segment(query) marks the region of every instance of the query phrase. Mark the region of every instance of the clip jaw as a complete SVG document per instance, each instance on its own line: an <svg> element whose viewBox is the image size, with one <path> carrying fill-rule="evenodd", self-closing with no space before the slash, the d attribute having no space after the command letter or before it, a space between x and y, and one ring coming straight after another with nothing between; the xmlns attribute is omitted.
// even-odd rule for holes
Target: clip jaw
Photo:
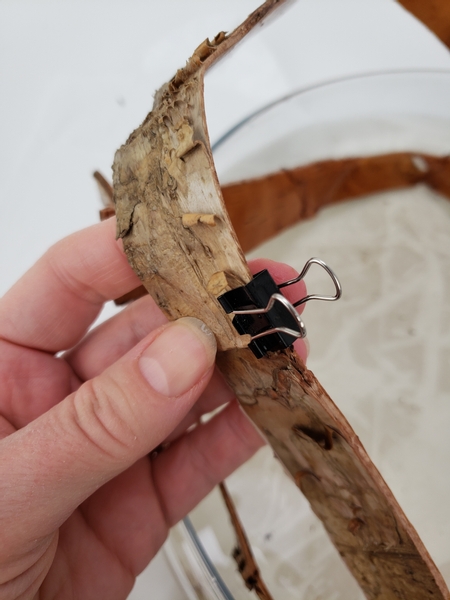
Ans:
<svg viewBox="0 0 450 600"><path fill-rule="evenodd" d="M339 299L342 293L341 286L336 276L326 263L316 258L310 258L298 277L284 283L277 285L267 270L257 273L251 281L246 285L227 292L217 299L227 314L234 314L233 325L241 335L248 334L252 337L249 347L258 359L272 352L285 349L291 346L295 340L306 336L306 328L295 307L312 299L332 301ZM293 304L286 299L280 292L281 288L298 283L305 275L313 263L320 265L330 276L335 286L336 292L334 296L327 296L309 295Z"/></svg>

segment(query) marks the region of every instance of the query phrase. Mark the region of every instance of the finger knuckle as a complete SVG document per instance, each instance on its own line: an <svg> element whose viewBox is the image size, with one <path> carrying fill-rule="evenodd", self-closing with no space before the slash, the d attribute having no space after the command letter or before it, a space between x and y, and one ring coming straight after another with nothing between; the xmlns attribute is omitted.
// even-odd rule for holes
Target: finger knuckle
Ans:
<svg viewBox="0 0 450 600"><path fill-rule="evenodd" d="M83 384L74 396L73 407L73 421L85 440L110 457L119 458L127 454L136 446L137 436L134 429L128 405L127 395L120 385L110 379L106 382L93 379Z"/></svg>
<svg viewBox="0 0 450 600"><path fill-rule="evenodd" d="M190 458L193 470L197 475L200 474L204 480L208 482L212 488L217 482L217 464L216 466L217 459L216 448L212 449L207 453L195 445L191 449L191 453Z"/></svg>
<svg viewBox="0 0 450 600"><path fill-rule="evenodd" d="M236 403L232 403L227 412L227 418L225 422L225 429L223 434L224 452L234 457L236 466L250 457L261 445L262 440L259 434L256 432L255 427Z"/></svg>
<svg viewBox="0 0 450 600"><path fill-rule="evenodd" d="M73 259L75 255L71 250L77 234L71 234L73 235L59 241L49 248L44 257L47 267L62 287L70 294L82 300L95 304L102 304L106 299L102 296L90 285L84 282L85 277L80 277L78 273L83 272L90 271L89 257L83 252L76 252L76 261ZM65 261L61 261L61 256L67 257Z"/></svg>

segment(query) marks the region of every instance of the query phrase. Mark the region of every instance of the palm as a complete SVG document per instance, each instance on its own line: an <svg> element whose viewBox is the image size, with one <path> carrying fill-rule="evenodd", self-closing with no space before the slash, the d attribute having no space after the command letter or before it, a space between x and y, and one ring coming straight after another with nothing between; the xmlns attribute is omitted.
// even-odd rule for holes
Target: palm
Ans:
<svg viewBox="0 0 450 600"><path fill-rule="evenodd" d="M262 440L238 408L231 393L217 372L208 371L183 395L174 400L156 395L135 371L140 349L149 345L167 321L150 297L142 298L105 323L85 334L106 300L123 295L139 284L114 237L114 223L106 222L68 237L47 253L0 301L0 498L0 597L29 599L72 598L121 600L127 596L137 575L161 547L169 528L192 509L217 484L262 446ZM228 402L228 406L206 424L191 428L203 414ZM288 268L272 264L274 279L287 280L295 274ZM164 450L149 458L148 453L165 441ZM267 266L258 262L253 268L258 270Z"/></svg>
<svg viewBox="0 0 450 600"><path fill-rule="evenodd" d="M166 537L168 530L199 498L203 488L197 489L183 475L190 477L193 467L208 469L207 462L201 467L198 454L193 455L194 463L171 480L175 463L179 463L180 455L177 446L186 446L184 441L172 444L169 456L159 456L157 467L165 463L166 468L154 468L150 456L143 457L131 467L101 487L78 507L58 530L50 531L46 543L48 547L42 560L51 567L42 586L40 598L54 597L111 598L124 598L129 592L136 576L156 553ZM95 344L97 352L104 356L94 367L96 371L103 368L123 350L122 344L111 356L111 348L101 348L102 331L98 336L94 333L63 358L37 350L2 342L0 346L0 360L8 394L4 396L1 414L3 438L32 422L77 389L84 382L71 365L75 363L82 372L85 368L85 358L90 358ZM204 394L195 410L188 414L173 437L180 437L184 429L198 418L200 414L229 399L229 394L216 374L211 384L215 399L208 393ZM132 310L133 330L139 329L139 322L144 307L152 301L147 298L140 301ZM216 469L227 468L225 459L223 465L217 464ZM32 568L35 557L31 556L28 568ZM167 492L171 496L166 503ZM24 378L24 364L27 372ZM136 342L133 338L128 344Z"/></svg>
<svg viewBox="0 0 450 600"><path fill-rule="evenodd" d="M168 531L152 484L150 460L142 459L126 472L104 486L80 506L60 528L58 545L53 563L41 589L41 598L83 598L87 600L99 598L123 599L127 596L133 585L135 576L142 570L157 551Z"/></svg>
<svg viewBox="0 0 450 600"><path fill-rule="evenodd" d="M106 484L81 505L57 531L49 533L49 541L59 537L53 563L42 588L42 596L68 598L72 597L93 598L124 598L133 584L135 574L139 573L156 552L168 532L155 491L150 460L145 457L125 472ZM2 373L8 373L11 404L6 401L2 407L3 436L23 427L70 394L81 382L67 362L39 351L3 344L0 362L5 368ZM50 543L48 553L53 556L55 543ZM20 389L13 389L11 382L21 382ZM27 377L23 378L23 365L27 365ZM15 401L20 399L20 407Z"/></svg>

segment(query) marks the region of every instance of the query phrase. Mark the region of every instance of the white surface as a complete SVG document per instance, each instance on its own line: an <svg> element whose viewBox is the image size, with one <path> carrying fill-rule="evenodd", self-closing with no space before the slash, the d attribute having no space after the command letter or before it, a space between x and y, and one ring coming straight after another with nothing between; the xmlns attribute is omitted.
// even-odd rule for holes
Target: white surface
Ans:
<svg viewBox="0 0 450 600"><path fill-rule="evenodd" d="M96 221L99 201L90 173L97 168L108 176L115 150L142 120L151 106L153 91L173 74L201 40L236 25L259 1L242 0L169 0L162 2L119 0L63 1L3 0L0 4L0 196L2 220L0 293L4 292L50 244L66 234ZM407 68L450 68L450 54L438 41L391 0L300 0L271 29L268 25L212 72L207 81L207 106L211 136L215 139L237 120L268 101L297 88L352 73ZM167 570L153 567L141 577L152 600L177 600ZM145 599L145 592L136 591L129 597Z"/></svg>
<svg viewBox="0 0 450 600"><path fill-rule="evenodd" d="M142 120L151 106L153 91L174 73L201 40L223 29L230 29L260 2L252 0L170 0L158 3L118 0L81 2L73 0L58 1L4 0L0 4L0 69L1 83L0 106L0 193L2 209L2 257L14 246L14 260L3 260L0 287L2 293L53 242L70 232L96 221L99 202L90 173L97 168L108 176L115 150ZM290 90L350 73L407 68L450 68L450 54L437 40L399 6L389 0L298 0L278 21L262 29L209 75L206 88L210 131L212 140L245 114ZM22 241L18 247L19 216ZM287 29L280 39L281 27ZM218 80L223 73L224 83Z"/></svg>
<svg viewBox="0 0 450 600"><path fill-rule="evenodd" d="M316 253L336 269L343 287L343 298L335 304L310 303L303 314L311 342L310 367L346 417L420 536L446 581L450 586L450 478L447 471L450 458L450 440L447 432L450 421L450 312L448 299L450 290L450 203L418 185L415 189L388 193L336 206L319 214L314 220L296 226L254 252L256 256L267 255L301 268L305 257ZM252 469L246 465L229 479L229 490L236 495L238 510L254 547L262 555L259 565L275 598L286 600L363 600L363 596L346 570L305 500L271 460L270 451L257 457ZM308 281L311 292L322 288L324 279L311 272ZM199 508L200 525L204 524L203 510ZM244 600L245 594L235 594L236 600ZM264 537L269 531L274 535L268 540ZM210 507L209 518L216 513Z"/></svg>

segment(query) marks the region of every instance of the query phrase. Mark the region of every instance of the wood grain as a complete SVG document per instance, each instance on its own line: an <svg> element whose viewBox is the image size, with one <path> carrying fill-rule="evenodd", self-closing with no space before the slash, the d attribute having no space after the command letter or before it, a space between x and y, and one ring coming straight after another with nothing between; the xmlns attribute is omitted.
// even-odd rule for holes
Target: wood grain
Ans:
<svg viewBox="0 0 450 600"><path fill-rule="evenodd" d="M218 364L248 415L263 432L323 523L330 537L367 597L373 600L449 600L450 595L444 582L425 548L348 423L317 380L293 351L288 350L257 360L245 346L249 340L239 336L216 300L219 291L245 284L251 277L224 205L209 146L203 106L203 74L208 67L281 3L269 0L229 37L221 33L211 42L203 42L183 69L156 94L153 110L116 155L113 170L118 236L122 238L128 259L145 286L168 317L195 316L206 322L216 335L219 349ZM214 214L215 227L197 221L190 227L183 226L184 214Z"/></svg>
<svg viewBox="0 0 450 600"><path fill-rule="evenodd" d="M416 152L400 152L364 157L354 157L316 162L251 179L222 186L221 190L227 211L243 251L247 252L294 224L313 217L325 206L365 197L370 194L411 187L421 183L450 201L450 157L424 154ZM214 215L188 214L182 216L185 226L209 221L210 225L215 226ZM108 218L116 212L109 206L100 211L101 218Z"/></svg>

